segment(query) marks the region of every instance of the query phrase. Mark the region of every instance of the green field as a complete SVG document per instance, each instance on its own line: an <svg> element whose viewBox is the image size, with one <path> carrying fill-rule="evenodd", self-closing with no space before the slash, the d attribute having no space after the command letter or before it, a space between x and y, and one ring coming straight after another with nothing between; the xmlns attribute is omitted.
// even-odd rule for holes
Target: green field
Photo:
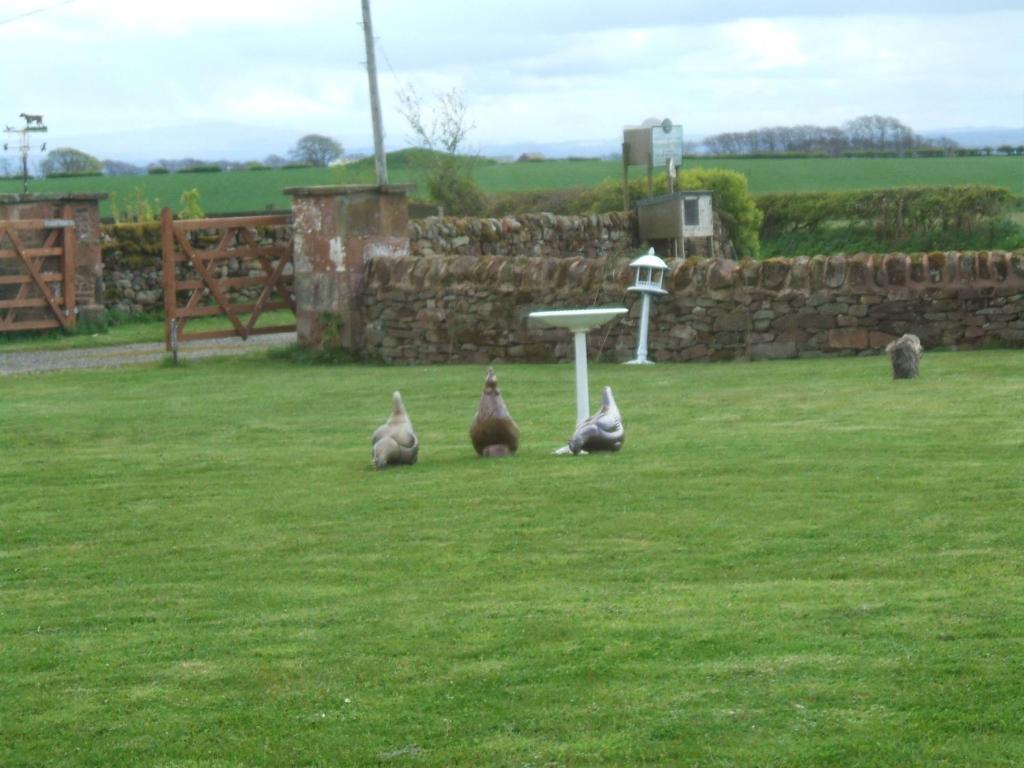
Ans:
<svg viewBox="0 0 1024 768"><path fill-rule="evenodd" d="M753 194L936 185L986 184L1009 188L1015 194L1024 196L1024 157L898 158L742 159L687 160L683 167L719 167L746 173ZM182 190L199 188L201 206L207 214L261 211L269 208L288 209L291 200L280 193L285 187L345 183L372 183L371 165L363 161L354 167L155 175L123 177L93 177L31 181L31 192L114 192L123 203L139 187L147 199L177 208ZM481 162L475 172L481 187L490 192L501 192L590 186L607 179L621 179L621 165L615 161L586 160L582 161L553 160L542 162L498 164L491 161ZM389 171L389 180L394 183L416 182L416 172L402 165ZM0 181L0 193L17 192L22 188L19 181L5 180ZM103 215L109 215L109 205L103 205ZM641 177L640 169L634 169L633 177Z"/></svg>
<svg viewBox="0 0 1024 768"><path fill-rule="evenodd" d="M147 368L0 378L0 766L159 766L163 768L254 768L258 766L1015 766L1024 763L1024 593L1021 454L1024 449L1024 354L1011 351L927 354L918 380L893 382L884 357L639 367L594 364L590 381L614 386L628 432L622 453L574 458L548 455L573 426L571 365L500 366L504 397L523 431L520 454L509 460L477 460L466 435L484 375L481 366L304 368L257 357ZM401 389L423 445L419 465L377 474L370 468L370 433L387 416L391 389Z"/></svg>

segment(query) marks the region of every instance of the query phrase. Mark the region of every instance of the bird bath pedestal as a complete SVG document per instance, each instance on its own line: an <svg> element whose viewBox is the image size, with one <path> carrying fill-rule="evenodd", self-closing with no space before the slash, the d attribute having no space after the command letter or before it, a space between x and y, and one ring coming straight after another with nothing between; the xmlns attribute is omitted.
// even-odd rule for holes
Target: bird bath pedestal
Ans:
<svg viewBox="0 0 1024 768"><path fill-rule="evenodd" d="M589 409L586 336L588 330L599 326L620 315L625 314L628 310L623 307L595 308L530 312L529 318L547 327L566 328L574 333L575 351L576 405L577 425L588 418L590 414Z"/></svg>

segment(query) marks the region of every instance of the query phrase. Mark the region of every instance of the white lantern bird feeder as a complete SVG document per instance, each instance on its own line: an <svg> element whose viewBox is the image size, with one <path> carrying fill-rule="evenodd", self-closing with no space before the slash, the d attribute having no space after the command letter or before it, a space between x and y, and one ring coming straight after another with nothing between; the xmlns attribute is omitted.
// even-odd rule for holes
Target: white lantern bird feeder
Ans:
<svg viewBox="0 0 1024 768"><path fill-rule="evenodd" d="M631 292L637 292L642 294L642 303L639 334L636 358L626 364L653 364L653 361L647 360L649 320L651 295L668 294L662 286L668 266L651 248L648 253L636 259L629 264L634 271L634 283L627 290Z"/></svg>

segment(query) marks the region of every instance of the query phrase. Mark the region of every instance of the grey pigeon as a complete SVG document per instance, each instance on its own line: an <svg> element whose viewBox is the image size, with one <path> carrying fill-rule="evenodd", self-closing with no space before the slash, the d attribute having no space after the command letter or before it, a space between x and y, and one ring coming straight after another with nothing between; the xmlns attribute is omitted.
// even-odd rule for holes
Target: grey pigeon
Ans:
<svg viewBox="0 0 1024 768"><path fill-rule="evenodd" d="M400 394L397 390L393 395L393 411L387 422L375 431L372 438L374 467L379 470L391 466L417 463L419 444Z"/></svg>
<svg viewBox="0 0 1024 768"><path fill-rule="evenodd" d="M620 413L614 399L611 388L606 386L603 391L601 408L593 415L579 425L569 443L569 448L575 456L582 451L590 452L601 451L619 451L624 441L624 429Z"/></svg>

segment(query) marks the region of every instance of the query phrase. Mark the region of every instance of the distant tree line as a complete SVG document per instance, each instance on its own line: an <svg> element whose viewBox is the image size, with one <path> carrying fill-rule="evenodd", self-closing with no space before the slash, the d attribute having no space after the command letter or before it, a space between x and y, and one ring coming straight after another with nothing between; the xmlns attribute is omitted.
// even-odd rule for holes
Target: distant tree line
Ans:
<svg viewBox="0 0 1024 768"><path fill-rule="evenodd" d="M268 155L262 162L254 160L241 162L225 160L208 161L190 157L174 159L160 159L143 166L116 160L102 160L74 148L64 147L52 149L37 165L40 174L47 177L107 175L118 176L181 172L207 172L274 169L296 167L324 167L344 156L342 144L328 137L317 134L309 134L299 139L286 157L275 154ZM0 158L0 178L19 173L18 165L5 156Z"/></svg>
<svg viewBox="0 0 1024 768"><path fill-rule="evenodd" d="M741 132L729 132L706 137L701 144L707 153L717 155L758 155L817 154L830 156L879 154L903 156L924 152L928 154L955 154L958 147L957 143L947 138L925 139L894 117L866 115L847 121L842 127L805 125L768 127Z"/></svg>

